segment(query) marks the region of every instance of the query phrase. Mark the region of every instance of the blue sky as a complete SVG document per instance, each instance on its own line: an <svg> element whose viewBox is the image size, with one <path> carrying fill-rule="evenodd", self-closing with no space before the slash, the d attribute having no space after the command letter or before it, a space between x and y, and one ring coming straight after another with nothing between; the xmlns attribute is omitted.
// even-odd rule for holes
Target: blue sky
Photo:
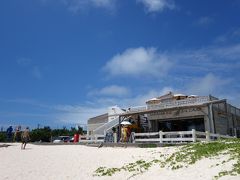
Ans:
<svg viewBox="0 0 240 180"><path fill-rule="evenodd" d="M170 91L190 94L207 95L211 94L220 98L227 98L229 102L238 107L240 106L239 84L240 76L240 0L204 0L200 1L186 0L179 1L168 0L22 0L0 0L0 126L6 127L10 125L27 125L33 128L39 124L43 126L48 125L54 128L65 126L69 127L78 124L86 124L88 118L106 112L109 106L118 105L122 107L144 105L146 100Z"/></svg>

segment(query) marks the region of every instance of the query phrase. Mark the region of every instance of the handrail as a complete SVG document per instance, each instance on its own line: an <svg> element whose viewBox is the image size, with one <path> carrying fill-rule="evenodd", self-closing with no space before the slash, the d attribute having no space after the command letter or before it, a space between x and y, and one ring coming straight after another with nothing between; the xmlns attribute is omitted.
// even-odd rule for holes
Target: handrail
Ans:
<svg viewBox="0 0 240 180"><path fill-rule="evenodd" d="M111 121L106 123L103 125L99 127L94 130L93 129L93 134L105 134L103 133L109 130L115 126L119 124L119 118L118 117L116 118L115 119Z"/></svg>

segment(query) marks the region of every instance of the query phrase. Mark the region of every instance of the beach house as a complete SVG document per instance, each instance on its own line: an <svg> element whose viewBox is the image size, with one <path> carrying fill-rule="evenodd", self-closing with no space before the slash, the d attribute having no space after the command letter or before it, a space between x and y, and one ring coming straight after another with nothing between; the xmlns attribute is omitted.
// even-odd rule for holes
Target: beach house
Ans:
<svg viewBox="0 0 240 180"><path fill-rule="evenodd" d="M118 107L111 107L108 114L104 114L105 121L98 121L99 117L92 118L88 120L89 134L103 134L110 130L114 127L118 128L123 121L129 121L138 126L138 130L142 132L157 132L161 131L165 132L174 131L188 131L194 129L197 131L203 132L207 131L211 133L234 136L240 137L240 109L228 103L226 99L220 99L210 95L206 96L175 94L172 91L164 95L147 100L146 105L139 107L134 107L126 108L127 110L122 109ZM94 120L95 124L99 123L99 126L94 129L92 123Z"/></svg>

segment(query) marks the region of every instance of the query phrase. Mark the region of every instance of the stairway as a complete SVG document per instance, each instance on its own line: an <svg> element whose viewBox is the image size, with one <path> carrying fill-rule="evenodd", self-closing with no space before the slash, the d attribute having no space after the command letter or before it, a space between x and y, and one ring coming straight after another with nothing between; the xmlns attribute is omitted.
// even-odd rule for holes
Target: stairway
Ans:
<svg viewBox="0 0 240 180"><path fill-rule="evenodd" d="M105 135L105 133L111 130L111 129L119 124L119 119L118 117L113 120L109 122L108 122L101 126L95 129L93 132L94 135L98 134L99 135Z"/></svg>

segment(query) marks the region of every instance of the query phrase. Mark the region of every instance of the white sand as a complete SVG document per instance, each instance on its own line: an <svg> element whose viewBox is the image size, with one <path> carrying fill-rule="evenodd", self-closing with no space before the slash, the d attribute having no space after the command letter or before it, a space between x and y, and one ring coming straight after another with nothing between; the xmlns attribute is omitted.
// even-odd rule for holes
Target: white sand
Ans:
<svg viewBox="0 0 240 180"><path fill-rule="evenodd" d="M34 145L28 144L26 150L20 150L20 144L12 144L12 146L0 148L0 180L5 179L18 180L44 180L48 179L52 180L56 179L61 180L70 179L68 180L77 179L85 180L94 179L117 179L122 180L127 179L134 174L124 171L118 172L111 177L105 176L101 177L93 176L94 171L100 166L113 167L121 167L128 163L143 159L144 160L152 160L160 157L160 153L169 154L176 151L177 147L153 148L116 148L104 147L100 148L94 147L89 147L81 145L56 145L52 146L40 145ZM152 166L148 171L129 179L145 180L146 179L153 180L157 179L166 180L176 179L181 180L192 179L197 180L199 179L210 180L221 171L231 169L232 161L223 165L221 163L226 157L221 156L216 159L204 159L187 168L182 168L177 170L165 169L161 168L157 165ZM234 177L226 176L219 179L226 179L239 180L240 176ZM217 166L211 166L218 163L222 165Z"/></svg>

